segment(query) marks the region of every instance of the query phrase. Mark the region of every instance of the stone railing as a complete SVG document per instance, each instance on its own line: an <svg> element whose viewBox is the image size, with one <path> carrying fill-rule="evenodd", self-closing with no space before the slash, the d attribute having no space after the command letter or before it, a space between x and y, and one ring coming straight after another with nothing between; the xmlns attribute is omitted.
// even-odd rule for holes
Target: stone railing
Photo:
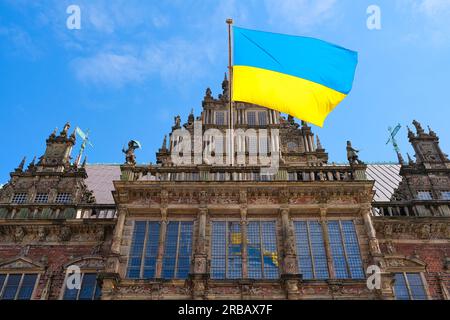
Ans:
<svg viewBox="0 0 450 320"><path fill-rule="evenodd" d="M5 205L0 205L0 220L7 219L27 219L31 220L38 219L112 219L116 218L116 209L114 204L110 205L84 205L78 206L69 204L65 205L57 204L59 205L43 204L39 205L35 204L14 205L9 204Z"/></svg>
<svg viewBox="0 0 450 320"><path fill-rule="evenodd" d="M449 201L431 202L420 201L410 202L405 203L397 202L379 202L373 203L372 208L372 215L377 216L397 217L398 216L414 216L418 217L433 216L446 216L450 217L450 212Z"/></svg>
<svg viewBox="0 0 450 320"><path fill-rule="evenodd" d="M297 168L280 168L275 175L264 175L260 173L260 168L246 168L238 169L230 167L209 167L206 169L195 169L187 167L156 168L148 170L144 170L137 168L135 170L125 165L122 169L122 180L178 181L298 181L302 182L321 181L337 181L366 180L365 175L365 167L361 169L356 169L346 166L341 166L331 167L325 166Z"/></svg>

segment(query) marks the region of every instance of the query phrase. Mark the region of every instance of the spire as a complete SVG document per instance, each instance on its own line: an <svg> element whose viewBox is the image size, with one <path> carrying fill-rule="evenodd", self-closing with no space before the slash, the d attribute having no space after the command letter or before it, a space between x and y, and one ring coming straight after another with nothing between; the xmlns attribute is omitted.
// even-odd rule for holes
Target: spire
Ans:
<svg viewBox="0 0 450 320"><path fill-rule="evenodd" d="M324 150L322 146L318 135L316 135L316 139L317 143L316 141L317 150Z"/></svg>
<svg viewBox="0 0 450 320"><path fill-rule="evenodd" d="M164 137L161 149L163 151L167 151L167 135L164 135Z"/></svg>
<svg viewBox="0 0 450 320"><path fill-rule="evenodd" d="M414 163L414 162L409 154L410 153L407 153L408 163L409 165L413 165Z"/></svg>
<svg viewBox="0 0 450 320"><path fill-rule="evenodd" d="M188 124L193 124L195 119L194 118L194 109L192 108L190 113L188 117Z"/></svg>
<svg viewBox="0 0 450 320"><path fill-rule="evenodd" d="M408 138L410 139L414 138L414 134L409 127L410 126L407 126L408 134Z"/></svg>
<svg viewBox="0 0 450 320"><path fill-rule="evenodd" d="M404 164L404 160L401 153L398 151L397 150L397 154L398 160L400 165L403 165Z"/></svg>
<svg viewBox="0 0 450 320"><path fill-rule="evenodd" d="M30 169L34 167L35 166L36 156L34 156L32 160L28 166L28 169Z"/></svg>

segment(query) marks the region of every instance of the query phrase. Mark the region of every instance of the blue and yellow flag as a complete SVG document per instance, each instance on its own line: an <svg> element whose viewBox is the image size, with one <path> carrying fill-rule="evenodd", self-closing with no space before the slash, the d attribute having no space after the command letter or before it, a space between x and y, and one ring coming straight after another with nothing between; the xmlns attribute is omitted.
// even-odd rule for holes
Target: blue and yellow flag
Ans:
<svg viewBox="0 0 450 320"><path fill-rule="evenodd" d="M325 119L328 115L348 94L351 90L358 59L356 52L313 38L294 36L265 32L233 27L234 42L233 57L234 55L232 99L236 101L248 102L274 109L305 121L322 127Z"/></svg>

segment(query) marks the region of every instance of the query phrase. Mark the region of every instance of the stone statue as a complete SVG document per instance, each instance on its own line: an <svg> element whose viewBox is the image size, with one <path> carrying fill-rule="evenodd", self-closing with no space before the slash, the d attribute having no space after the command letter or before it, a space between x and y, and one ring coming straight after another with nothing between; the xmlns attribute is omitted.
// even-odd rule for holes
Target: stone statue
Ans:
<svg viewBox="0 0 450 320"><path fill-rule="evenodd" d="M359 150L354 149L352 146L350 141L347 141L347 157L350 164L364 164L359 158L358 156Z"/></svg>
<svg viewBox="0 0 450 320"><path fill-rule="evenodd" d="M181 117L178 115L174 117L174 127L173 125L172 129L177 129L181 128Z"/></svg>
<svg viewBox="0 0 450 320"><path fill-rule="evenodd" d="M140 148L140 143L134 140L130 140L128 143L128 149L122 149L122 152L125 153L125 159L126 159L125 163L128 165L135 165L136 163L136 161L135 150Z"/></svg>
<svg viewBox="0 0 450 320"><path fill-rule="evenodd" d="M61 133L62 136L67 136L68 131L70 128L70 124L67 122L64 126L64 127Z"/></svg>

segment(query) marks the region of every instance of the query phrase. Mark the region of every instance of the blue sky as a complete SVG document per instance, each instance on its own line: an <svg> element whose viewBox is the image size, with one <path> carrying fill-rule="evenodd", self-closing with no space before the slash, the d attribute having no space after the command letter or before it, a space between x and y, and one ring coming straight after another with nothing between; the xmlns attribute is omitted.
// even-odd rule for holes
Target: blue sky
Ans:
<svg viewBox="0 0 450 320"><path fill-rule="evenodd" d="M387 127L399 123L403 125L399 135L399 143L403 153L412 152L406 137L406 126L415 118L438 132L444 152L450 152L449 102L447 98L450 69L450 0L303 0L195 1L183 0L161 1L140 1L48 0L44 1L0 0L0 118L1 132L0 183L6 182L9 174L25 155L29 159L43 154L47 137L55 127L61 129L66 121L85 130L89 128L94 146L87 151L89 163L123 163L122 148L130 138L140 140L144 148L138 152L138 161L144 164L154 160L155 152L172 124L174 115L180 114L184 122L192 107L199 114L205 89L210 86L214 95L218 95L227 63L227 39L225 19L232 16L238 26L263 30L316 37L359 51L359 64L353 90L346 100L329 116L323 129L314 127L330 157L330 162L346 161L345 140L352 140L354 147L361 149L360 158L369 162L397 160L392 147L384 145L388 136ZM368 30L366 26L366 9L373 3L381 8L382 30ZM71 3L81 7L81 30L70 30L66 28L67 8Z"/></svg>

